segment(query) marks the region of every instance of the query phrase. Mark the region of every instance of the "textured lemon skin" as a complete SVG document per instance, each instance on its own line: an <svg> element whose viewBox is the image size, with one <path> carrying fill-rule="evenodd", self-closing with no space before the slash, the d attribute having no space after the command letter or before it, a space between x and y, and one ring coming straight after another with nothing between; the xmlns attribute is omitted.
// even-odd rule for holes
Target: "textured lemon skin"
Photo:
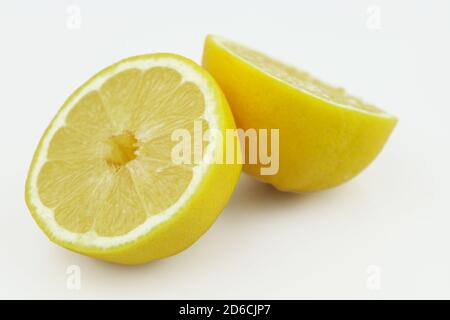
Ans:
<svg viewBox="0 0 450 320"><path fill-rule="evenodd" d="M244 129L255 128L279 129L280 138L279 153L280 157L278 174L272 175L260 175L260 164L250 165L245 163L244 171L264 182L269 183L281 191L304 192L312 192L336 186L354 177L371 163L383 147L397 122L396 117L384 117L345 108L337 107L321 99L305 93L265 73L223 48L213 36L206 36L202 64L218 82L226 96L232 110L237 126Z"/></svg>
<svg viewBox="0 0 450 320"><path fill-rule="evenodd" d="M208 167L199 185L194 194L176 214L156 226L146 234L131 242L105 249L96 247L82 246L62 240L53 234L39 215L36 208L31 200L31 175L34 169L45 138L58 116L77 94L99 76L112 70L117 64L136 59L141 59L145 56L136 56L121 61L99 72L74 92L66 101L45 132L36 150L30 167L26 184L25 197L27 206L34 219L50 240L57 244L75 252L113 263L132 265L141 264L177 254L189 247L205 233L215 221L227 203L232 194L241 172L242 167L239 163L227 164L213 164ZM224 133L226 129L235 129L236 125L226 99L217 83L205 70L192 61L179 55L168 53L147 54L148 58L167 57L174 57L188 63L197 71L203 74L207 79L213 91L218 102L217 112L219 125L219 129Z"/></svg>

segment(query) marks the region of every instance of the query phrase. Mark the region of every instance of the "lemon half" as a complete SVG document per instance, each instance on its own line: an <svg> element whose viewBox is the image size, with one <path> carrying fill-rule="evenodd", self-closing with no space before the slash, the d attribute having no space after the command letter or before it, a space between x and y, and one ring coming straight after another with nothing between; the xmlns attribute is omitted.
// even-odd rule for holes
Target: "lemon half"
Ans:
<svg viewBox="0 0 450 320"><path fill-rule="evenodd" d="M227 97L238 127L245 129L279 129L279 170L275 174L267 175L261 174L263 165L259 162L255 164L246 163L243 170L283 191L305 192L316 191L336 186L354 177L370 164L380 151L390 135L397 122L397 118L376 107L350 95L341 88L335 88L320 81L306 73L269 57L264 54L219 36L207 36L205 43L203 58L203 65L217 81Z"/></svg>
<svg viewBox="0 0 450 320"><path fill-rule="evenodd" d="M108 261L127 264L137 264L172 255L190 246L210 227L226 204L239 177L241 166L236 163L216 164L210 161L221 144L213 140L205 143L200 161L191 163L173 163L172 150L176 142L171 135L176 129L183 129L195 136L198 122L203 130L214 129L220 132L235 128L234 120L221 90L207 72L190 60L174 54L152 54L125 59L101 71L72 94L51 123L40 142L32 163L26 185L26 202L35 220L51 240L71 250Z"/></svg>

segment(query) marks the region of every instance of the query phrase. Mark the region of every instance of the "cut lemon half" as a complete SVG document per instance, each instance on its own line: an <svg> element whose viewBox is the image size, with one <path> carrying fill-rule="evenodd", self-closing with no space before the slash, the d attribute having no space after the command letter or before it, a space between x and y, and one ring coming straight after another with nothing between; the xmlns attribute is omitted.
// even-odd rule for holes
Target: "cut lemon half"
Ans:
<svg viewBox="0 0 450 320"><path fill-rule="evenodd" d="M238 127L245 129L279 129L279 148L271 151L279 153L279 164L278 171L270 170L271 174L262 174L266 165L259 160L257 164L244 163L244 171L284 191L305 192L321 190L338 185L350 179L366 168L381 150L391 133L397 122L397 118L376 107L348 94L345 90L327 85L304 72L271 58L264 54L219 36L207 36L205 43L203 58L203 65L217 81L226 95Z"/></svg>
<svg viewBox="0 0 450 320"><path fill-rule="evenodd" d="M235 128L234 120L221 90L207 72L190 60L174 54L152 54L125 59L105 69L89 80L71 95L51 123L40 142L31 166L26 186L26 200L33 217L51 240L74 251L108 261L127 264L137 264L172 255L190 246L210 227L229 199L240 174L240 166L236 163L216 164L211 160L222 145L218 140L201 141L201 155L198 161L173 162L173 150L178 141L173 138L173 132L180 130L193 136L212 128L221 132ZM198 148L198 143L191 148Z"/></svg>

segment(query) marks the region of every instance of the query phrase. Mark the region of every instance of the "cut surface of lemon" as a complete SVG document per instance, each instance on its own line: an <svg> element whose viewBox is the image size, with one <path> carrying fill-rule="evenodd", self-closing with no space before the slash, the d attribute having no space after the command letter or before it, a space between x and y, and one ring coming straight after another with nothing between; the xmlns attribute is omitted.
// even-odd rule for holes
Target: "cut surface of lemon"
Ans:
<svg viewBox="0 0 450 320"><path fill-rule="evenodd" d="M244 165L244 171L284 191L305 192L316 191L336 186L354 177L371 163L383 147L397 122L395 117L372 105L347 93L344 89L328 85L302 71L278 61L262 53L222 37L210 35L206 37L203 56L203 65L217 81L226 95L236 121L237 126L243 129L279 129L279 169L276 174L268 175L261 174L262 163Z"/></svg>
<svg viewBox="0 0 450 320"><path fill-rule="evenodd" d="M226 101L216 83L204 70L188 59L172 54L152 54L125 59L100 72L78 89L65 103L48 128L39 145L30 169L26 190L26 200L35 220L53 241L75 251L109 261L131 264L141 263L174 254L188 247L208 229L225 205L237 181L240 171L239 164L213 164L211 160L219 145L216 141L202 142L201 162L175 163L172 158L172 149L177 142L172 137L173 131L181 129L193 136L209 129L223 131L236 128Z"/></svg>

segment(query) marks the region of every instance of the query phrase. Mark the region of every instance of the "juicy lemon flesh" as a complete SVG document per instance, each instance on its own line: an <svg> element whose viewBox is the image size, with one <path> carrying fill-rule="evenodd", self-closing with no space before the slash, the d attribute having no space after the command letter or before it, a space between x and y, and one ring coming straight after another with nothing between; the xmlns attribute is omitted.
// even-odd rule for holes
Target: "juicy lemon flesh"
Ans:
<svg viewBox="0 0 450 320"><path fill-rule="evenodd" d="M342 87L335 87L325 83L312 76L308 73L274 59L262 53L233 42L229 40L222 39L221 43L229 49L244 59L248 61L270 75L274 77L285 81L296 88L320 98L341 105L348 106L374 113L385 113L381 109L347 93Z"/></svg>
<svg viewBox="0 0 450 320"><path fill-rule="evenodd" d="M174 145L170 134L176 129L187 129L193 135L194 121L201 121L204 129L209 127L207 121L202 118L205 108L204 95L194 83L182 80L181 74L175 70L167 67L154 67L147 70L129 69L113 75L99 89L91 91L80 99L69 112L62 127L53 136L48 149L47 160L39 174L37 184L40 199L46 207L53 209L55 220L62 228L75 233L85 233L92 232L99 236L112 237L126 234L146 221L149 217L161 213L177 201L191 182L195 165L191 164L175 165L171 159L171 150Z"/></svg>

